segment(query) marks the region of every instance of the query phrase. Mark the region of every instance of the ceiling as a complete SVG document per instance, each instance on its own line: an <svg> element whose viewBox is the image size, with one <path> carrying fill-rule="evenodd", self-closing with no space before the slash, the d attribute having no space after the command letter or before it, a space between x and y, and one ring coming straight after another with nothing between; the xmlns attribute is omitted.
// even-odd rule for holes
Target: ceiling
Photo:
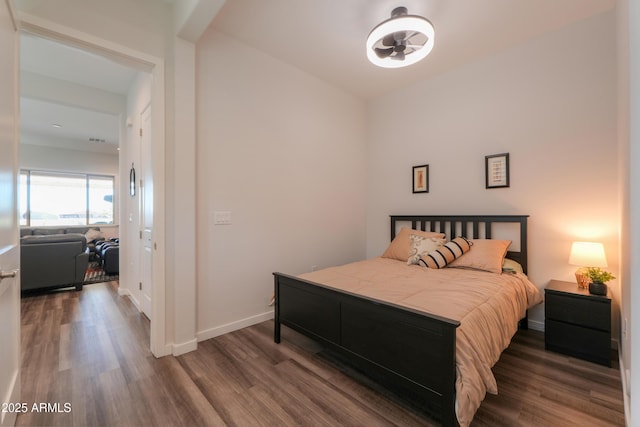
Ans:
<svg viewBox="0 0 640 427"><path fill-rule="evenodd" d="M480 1L414 0L227 0L211 24L214 29L233 37L271 56L298 68L364 100L374 99L396 89L439 74L524 42L542 34L611 9L615 6L615 0L484 0ZM21 138L23 142L40 145L63 146L74 149L116 153L119 134L119 117L98 107L86 108L50 96L35 94L32 88L21 100ZM73 84L80 88L93 88L103 92L125 96L138 71L84 51L25 33L21 37L21 71L32 76L42 76ZM409 67L398 69L384 69L373 66L366 58L365 41L372 28L390 16L391 10L398 6L407 6L409 13L427 17L435 27L435 47L426 59ZM97 143L88 142L92 138L106 141ZM53 124L63 125L54 129Z"/></svg>
<svg viewBox="0 0 640 427"><path fill-rule="evenodd" d="M511 47L541 34L613 8L615 0L418 0L227 0L212 24L215 29L240 40L251 46L366 100L370 100L392 90L452 69L466 63ZM370 64L366 58L365 41L370 31L380 22L389 18L392 10L398 6L406 6L410 14L420 15L430 20L435 28L435 46L429 56L417 64L401 69L382 69Z"/></svg>
<svg viewBox="0 0 640 427"><path fill-rule="evenodd" d="M23 32L20 37L20 59L21 79L20 118L21 142L27 144L113 154L117 154L120 130L120 114L113 111L113 101L120 98L124 106L126 95L137 74L136 70L126 67L100 56L60 43ZM105 100L110 101L108 106L104 106Z"/></svg>

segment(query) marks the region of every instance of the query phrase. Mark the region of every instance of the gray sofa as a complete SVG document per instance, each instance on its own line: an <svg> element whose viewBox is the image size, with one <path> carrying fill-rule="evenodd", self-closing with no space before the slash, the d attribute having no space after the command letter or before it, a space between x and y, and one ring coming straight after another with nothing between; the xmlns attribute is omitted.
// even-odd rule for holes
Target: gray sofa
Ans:
<svg viewBox="0 0 640 427"><path fill-rule="evenodd" d="M59 234L40 234L30 235L25 233L21 238L21 290L26 291L38 289L49 289L74 286L81 291L89 260L89 253L85 236L79 233L73 233Z"/></svg>

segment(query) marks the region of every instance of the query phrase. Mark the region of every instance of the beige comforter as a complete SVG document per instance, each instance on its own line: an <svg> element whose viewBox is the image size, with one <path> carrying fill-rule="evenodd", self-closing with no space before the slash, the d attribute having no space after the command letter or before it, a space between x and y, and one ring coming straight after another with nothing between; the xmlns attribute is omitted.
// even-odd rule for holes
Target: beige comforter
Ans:
<svg viewBox="0 0 640 427"><path fill-rule="evenodd" d="M301 275L300 277L324 285L457 320L461 322L457 332L456 359L456 415L461 426L468 426L487 392L497 394L497 384L491 370L517 330L518 320L524 317L526 309L541 302L542 296L536 287L523 274L517 273L498 274L466 269L450 268L435 270L386 258L376 258L368 260L325 269Z"/></svg>

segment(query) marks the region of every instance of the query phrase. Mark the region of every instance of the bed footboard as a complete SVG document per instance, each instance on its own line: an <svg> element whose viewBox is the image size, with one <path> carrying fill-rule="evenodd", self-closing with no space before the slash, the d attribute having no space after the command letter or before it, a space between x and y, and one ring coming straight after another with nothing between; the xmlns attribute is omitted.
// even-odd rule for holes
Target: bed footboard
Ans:
<svg viewBox="0 0 640 427"><path fill-rule="evenodd" d="M279 344L281 325L285 325L339 352L373 379L423 408L440 420L443 425L456 425L455 406L455 364L456 332L459 322L326 287L322 285L280 273L274 273L275 283L275 318L274 341Z"/></svg>

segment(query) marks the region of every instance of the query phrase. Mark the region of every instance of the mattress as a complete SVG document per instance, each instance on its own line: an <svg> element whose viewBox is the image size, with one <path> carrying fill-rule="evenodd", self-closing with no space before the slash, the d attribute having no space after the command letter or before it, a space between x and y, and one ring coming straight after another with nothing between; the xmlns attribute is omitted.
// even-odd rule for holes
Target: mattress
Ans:
<svg viewBox="0 0 640 427"><path fill-rule="evenodd" d="M542 302L542 296L536 286L522 273L505 273L499 274L476 270L459 268L431 269L387 258L375 258L304 274L298 277L340 290L459 321L460 325L456 333L456 415L461 426L468 426L487 392L497 394L498 390L495 378L491 370L509 344L528 308Z"/></svg>

